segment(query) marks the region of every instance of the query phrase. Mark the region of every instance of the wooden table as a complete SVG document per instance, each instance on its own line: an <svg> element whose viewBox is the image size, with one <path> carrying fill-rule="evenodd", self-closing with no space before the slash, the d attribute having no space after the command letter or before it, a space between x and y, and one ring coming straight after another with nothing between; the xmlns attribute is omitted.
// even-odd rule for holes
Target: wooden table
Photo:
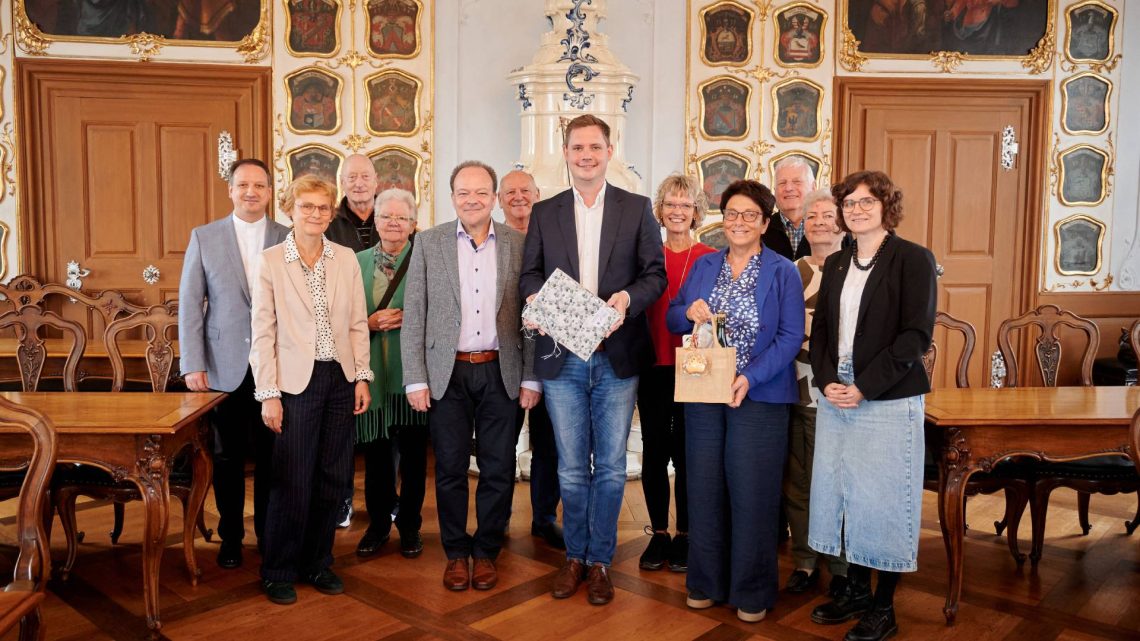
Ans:
<svg viewBox="0 0 1140 641"><path fill-rule="evenodd" d="M145 517L142 552L145 612L148 626L155 636L161 628L159 613L159 572L168 524L169 496L169 473L175 456L189 444L192 450L193 480L187 515L183 525L183 548L191 583L195 585L200 574L193 552L195 524L206 494L212 473L212 462L206 446L207 423L203 420L207 411L221 402L225 395L221 393L0 392L2 398L42 411L54 422L59 438L58 461L95 465L110 472L116 480L132 482L138 487L144 503ZM26 445L14 431L0 433L0 447L21 447Z"/></svg>
<svg viewBox="0 0 1140 641"><path fill-rule="evenodd" d="M989 472L996 463L1011 456L1047 461L1069 461L1109 454L1128 454L1130 418L1140 405L1140 388L1132 387L995 388L937 389L926 396L925 415L927 424L940 431L942 448L939 496L939 515L948 558L949 585L944 611L948 624L954 623L962 588L965 488L970 475L980 471Z"/></svg>
<svg viewBox="0 0 1140 641"><path fill-rule="evenodd" d="M84 353L80 360L77 372L77 383L90 378L111 380L112 375L111 367L106 348L101 339L88 339ZM126 370L126 380L132 381L150 382L146 361L147 340L139 339L124 339L118 341ZM61 378L65 361L71 349L71 339L49 338L44 340L47 352L42 375L44 379ZM15 355L19 342L13 336L2 336L0 340L0 383L20 383L21 378ZM179 352L178 340L172 342L175 358L170 375L171 382L179 378L178 356Z"/></svg>

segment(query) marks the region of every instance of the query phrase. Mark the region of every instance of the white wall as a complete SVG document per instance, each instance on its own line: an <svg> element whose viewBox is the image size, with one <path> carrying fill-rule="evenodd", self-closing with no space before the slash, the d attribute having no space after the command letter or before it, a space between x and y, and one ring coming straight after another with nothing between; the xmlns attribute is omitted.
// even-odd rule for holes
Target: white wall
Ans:
<svg viewBox="0 0 1140 641"><path fill-rule="evenodd" d="M1121 290L1140 290L1140 120L1136 117L1140 104L1140 36L1140 11L1135 3L1121 4L1124 23L1123 32L1128 35L1122 45L1121 77L1118 89L1119 97L1113 116L1116 120L1118 133L1113 216L1112 225L1111 272L1117 276L1112 289ZM1128 11L1130 5L1134 11Z"/></svg>

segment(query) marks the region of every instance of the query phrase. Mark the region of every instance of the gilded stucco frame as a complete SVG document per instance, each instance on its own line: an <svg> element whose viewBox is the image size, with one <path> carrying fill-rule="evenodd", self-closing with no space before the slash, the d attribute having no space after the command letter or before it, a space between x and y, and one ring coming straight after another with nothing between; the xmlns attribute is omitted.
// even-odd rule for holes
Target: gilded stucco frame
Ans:
<svg viewBox="0 0 1140 641"><path fill-rule="evenodd" d="M722 0L699 11L698 20L700 25L699 54L702 61L706 65L711 67L724 66L733 67L747 65L752 59L754 52L752 33L755 26L756 14L752 9L734 0ZM740 9L748 15L748 26L746 30L746 42L748 50L748 56L741 62L726 61L722 62L710 62L705 55L705 49L704 45L707 37L705 15L725 6L730 5Z"/></svg>
<svg viewBox="0 0 1140 641"><path fill-rule="evenodd" d="M343 9L343 3L338 0L334 0L333 4L336 8L334 21L334 39L335 45L332 51L328 53L300 52L293 49L290 43L291 37L291 21L289 21L291 0L282 0L283 6L285 30L284 35L284 44L287 51L292 55L298 57L335 58L340 51L342 43L340 22Z"/></svg>
<svg viewBox="0 0 1140 641"><path fill-rule="evenodd" d="M293 167L292 158L302 153L311 149L319 149L329 153L338 159L338 162L335 181L339 182L339 175L345 159L343 155L335 149L324 144L312 142L314 143L308 143L292 149L285 153L285 167L288 177L287 184L293 182Z"/></svg>
<svg viewBox="0 0 1140 641"><path fill-rule="evenodd" d="M420 178L424 163L423 158L410 148L400 145L394 144L390 144L379 147L366 154L370 161L375 165L375 158L381 154L390 151L396 151L404 153L415 160L415 172L414 181L416 188L414 192L415 199L418 208L422 201L421 197Z"/></svg>
<svg viewBox="0 0 1140 641"><path fill-rule="evenodd" d="M731 156L743 162L745 167L744 176L746 178L752 173L752 161L741 154L729 149L716 149L705 154L695 159L698 184L703 190L703 185L705 178L702 164L711 157L724 155ZM720 212L719 203L709 202L709 212Z"/></svg>
<svg viewBox="0 0 1140 641"><path fill-rule="evenodd" d="M382 59L411 59L415 58L420 54L423 44L423 39L421 36L421 27L425 10L423 3L419 0L405 0L413 3L417 6L417 10L415 26L415 31L417 35L415 50L410 54L383 54L377 53L372 50L370 42L371 30L370 26L371 18L369 11L369 0L361 0L363 7L365 16L369 22L369 27L366 31L365 39L366 37L365 48L371 57Z"/></svg>
<svg viewBox="0 0 1140 641"><path fill-rule="evenodd" d="M1108 153L1092 145L1082 143L1068 148L1060 152L1057 157L1058 172L1057 193L1058 200L1065 206L1084 206L1095 207L1104 202L1108 194L1108 181L1110 158ZM1103 158L1100 174L1100 198L1095 201L1070 201L1065 198L1065 157L1075 152L1084 149L1090 150Z"/></svg>
<svg viewBox="0 0 1140 641"><path fill-rule="evenodd" d="M1085 214L1075 214L1055 223L1053 227L1054 239L1054 268L1056 273L1066 276L1082 275L1087 276L1097 275L1101 270L1103 265L1103 247L1107 234L1107 227L1105 223ZM1062 269L1060 262L1061 254L1061 228L1067 224L1077 221L1084 221L1098 228L1099 232L1096 247L1096 265L1092 271L1075 271Z"/></svg>
<svg viewBox="0 0 1140 641"><path fill-rule="evenodd" d="M826 58L825 38L829 15L823 8L804 2L796 2L780 8L773 16L773 24L776 29L773 40L773 59L780 67L789 68L815 68L821 66ZM780 43L779 39L780 33L778 29L780 15L800 7L809 9L822 16L819 32L819 60L814 63L785 63L779 56Z"/></svg>
<svg viewBox="0 0 1140 641"><path fill-rule="evenodd" d="M1112 81L1093 72L1084 72L1061 81L1060 87L1061 103L1060 123L1062 130L1066 133L1072 135L1084 135L1088 134L1095 135L1101 134L1109 129L1111 122L1111 98L1114 88ZM1085 77L1092 77L1103 83L1107 88L1104 101L1104 126L1098 130L1069 130L1067 122L1069 99L1067 89L1070 84Z"/></svg>
<svg viewBox="0 0 1140 641"><path fill-rule="evenodd" d="M779 82L771 88L772 111L772 134L775 139L782 142L813 142L819 139L823 129L822 112L822 107L824 100L824 88L819 84L804 77L795 77ZM808 137L798 136L784 137L778 134L778 125L780 114L778 95L779 90L798 84L808 85L817 91L817 97L815 108L815 132L813 136Z"/></svg>
<svg viewBox="0 0 1140 641"><path fill-rule="evenodd" d="M364 94L368 102L368 107L365 111L365 125L370 134L381 136L388 136L411 137L417 134L424 124L424 118L420 111L421 97L423 92L424 84L420 78L402 70L390 68L386 68L364 77L363 82ZM372 127L371 120L368 115L371 109L372 96L369 90L370 83L374 80L379 80L384 77L393 75L401 77L412 82L415 87L415 95L413 105L413 109L416 119L416 124L413 129L405 132L392 130L377 130Z"/></svg>
<svg viewBox="0 0 1140 641"><path fill-rule="evenodd" d="M1066 24L1065 41L1061 48L1067 61L1071 63L1107 63L1113 58L1115 51L1115 29L1120 16L1118 10L1098 0L1086 0L1065 9L1065 20ZM1072 28L1072 15L1075 11L1088 6L1095 6L1104 10L1111 15L1108 33L1108 49L1106 57L1102 59L1075 58L1071 53L1070 49Z"/></svg>
<svg viewBox="0 0 1140 641"><path fill-rule="evenodd" d="M752 94L752 87L745 82L728 75L717 75L698 85L697 92L700 116L699 123L699 128L702 138L710 141L723 140L738 141L747 139L751 135L753 120L749 113ZM746 122L745 132L739 136L718 136L710 135L705 129L705 117L706 109L704 89L713 84L726 81L733 83L744 89L745 97L744 115Z"/></svg>
<svg viewBox="0 0 1140 641"><path fill-rule="evenodd" d="M285 120L286 126L291 132L299 134L309 134L332 135L340 131L343 125L343 116L341 99L345 84L343 78L321 67L315 66L307 66L296 70L284 76L283 81L285 92L287 110ZM337 126L331 130L319 129L298 129L293 126L291 116L292 102L295 97L292 93L290 85L290 80L297 76L311 73L316 73L334 81L335 85L335 104L337 116Z"/></svg>

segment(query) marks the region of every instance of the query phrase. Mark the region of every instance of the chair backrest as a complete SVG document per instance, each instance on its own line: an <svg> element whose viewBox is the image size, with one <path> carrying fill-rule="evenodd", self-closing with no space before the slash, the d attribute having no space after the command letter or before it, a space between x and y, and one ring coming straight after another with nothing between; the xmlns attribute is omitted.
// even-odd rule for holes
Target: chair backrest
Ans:
<svg viewBox="0 0 1140 641"><path fill-rule="evenodd" d="M82 303L98 312L102 316L105 325L114 319L123 315L143 311L144 307L130 303L121 292L114 290L103 291L96 294L90 294L69 288L65 285L56 283L43 284L32 276L24 274L13 277L7 284L0 284L0 310L5 308L14 311L29 305L45 308L44 303L49 296L61 296L73 301Z"/></svg>
<svg viewBox="0 0 1140 641"><path fill-rule="evenodd" d="M104 342L113 372L112 391L122 391L125 381L125 367L117 338L122 332L140 327L144 328L147 343L146 362L153 392L165 392L174 358L174 351L170 334L177 334L178 311L176 302L169 302L163 305L157 305L113 321L107 326L104 335Z"/></svg>
<svg viewBox="0 0 1140 641"><path fill-rule="evenodd" d="M40 330L45 327L51 327L71 336L72 344L63 371L63 386L66 391L75 391L77 382L77 368L86 346L86 337L84 329L79 323L61 317L36 305L25 305L14 310L0 314L0 330L14 327L18 342L16 355L21 377L23 391L37 391L47 353Z"/></svg>
<svg viewBox="0 0 1140 641"><path fill-rule="evenodd" d="M1140 361L1140 319L1137 319L1132 325L1129 331L1130 342L1132 350L1138 361Z"/></svg>
<svg viewBox="0 0 1140 641"><path fill-rule="evenodd" d="M950 330L962 332L964 344L959 356L956 369L956 386L960 388L969 387L968 368L976 343L976 330L969 322L958 319L944 312L939 311L936 315L935 325L940 325ZM938 354L938 345L932 341L929 349L923 356L923 362L928 378L932 382Z"/></svg>
<svg viewBox="0 0 1140 641"><path fill-rule="evenodd" d="M1130 451L1131 457L1139 473L1140 471L1140 407L1134 414L1132 419L1130 433ZM1140 321L1138 324L1133 326L1134 331L1140 325ZM1136 337L1135 331L1132 337Z"/></svg>
<svg viewBox="0 0 1140 641"><path fill-rule="evenodd" d="M1021 382L1015 353L1011 345L1011 332L1034 325L1041 330L1033 350L1044 386L1056 387L1062 352L1058 331L1063 325L1084 332L1087 338L1087 344L1081 362L1080 385L1092 386L1092 367L1099 345L1100 336L1098 327L1093 322L1061 309L1055 305L1049 304L1041 306L1018 317L1003 321L998 330L999 349L1007 367L1006 387L1017 387Z"/></svg>
<svg viewBox="0 0 1140 641"><path fill-rule="evenodd" d="M54 426L46 416L34 410L0 398L0 426L21 428L29 432L32 438L32 452L30 460L20 461L19 468L27 470L20 493L17 523L19 550L13 577L15 581L27 581L33 583L36 589L43 590L47 570L50 566L49 547L44 530L43 517L44 503L54 469L57 452L57 437ZM0 460L0 466L8 467L14 462Z"/></svg>

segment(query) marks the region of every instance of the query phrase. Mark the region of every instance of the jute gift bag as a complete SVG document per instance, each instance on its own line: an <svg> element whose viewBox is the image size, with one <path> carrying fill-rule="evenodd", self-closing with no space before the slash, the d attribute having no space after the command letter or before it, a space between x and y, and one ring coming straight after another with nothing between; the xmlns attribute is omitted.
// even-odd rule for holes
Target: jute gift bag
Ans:
<svg viewBox="0 0 1140 641"><path fill-rule="evenodd" d="M728 403L732 401L731 387L736 375L736 348L724 346L722 335L725 319L723 314L719 314L713 319L711 331L701 332L699 327L695 327L688 345L675 349L675 402L712 403Z"/></svg>

